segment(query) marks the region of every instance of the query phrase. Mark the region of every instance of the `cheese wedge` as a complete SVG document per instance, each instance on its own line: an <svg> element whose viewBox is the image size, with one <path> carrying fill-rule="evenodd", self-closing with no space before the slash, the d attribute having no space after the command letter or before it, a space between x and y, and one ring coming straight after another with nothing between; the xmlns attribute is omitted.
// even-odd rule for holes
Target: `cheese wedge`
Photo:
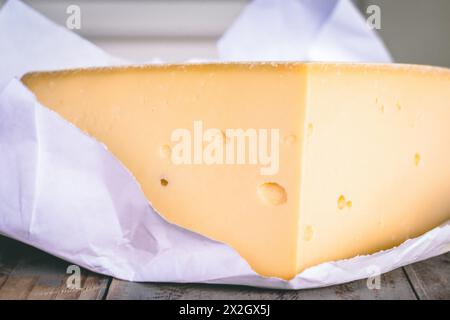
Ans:
<svg viewBox="0 0 450 320"><path fill-rule="evenodd" d="M421 234L450 219L450 70L430 67L399 65L315 64L289 63L260 64L223 64L171 65L78 70L27 74L22 81L35 94L40 102L103 143L134 175L154 208L169 221L229 245L238 251L258 274L290 279L305 268L329 261L348 258L390 248Z"/></svg>

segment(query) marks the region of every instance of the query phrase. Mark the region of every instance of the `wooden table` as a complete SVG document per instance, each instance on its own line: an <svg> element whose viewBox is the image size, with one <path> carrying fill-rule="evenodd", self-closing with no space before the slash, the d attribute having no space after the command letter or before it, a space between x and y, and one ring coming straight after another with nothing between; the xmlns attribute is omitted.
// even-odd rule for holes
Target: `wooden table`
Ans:
<svg viewBox="0 0 450 320"><path fill-rule="evenodd" d="M270 299L445 299L450 300L450 253L395 270L381 276L381 289L368 289L366 280L355 281L351 283L318 289L292 291L259 289L242 286L185 284L140 283L126 282L85 270L81 270L81 285L79 289L71 289L67 287L67 280L70 275L66 273L69 263L36 249L4 237L0 237L0 299L157 299L223 299L227 300L238 299L255 299L259 300Z"/></svg>

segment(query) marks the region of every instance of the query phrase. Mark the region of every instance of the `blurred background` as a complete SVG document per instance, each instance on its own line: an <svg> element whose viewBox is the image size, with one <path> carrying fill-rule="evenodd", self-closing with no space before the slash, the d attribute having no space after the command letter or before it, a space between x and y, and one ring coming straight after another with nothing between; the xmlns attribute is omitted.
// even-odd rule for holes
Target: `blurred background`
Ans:
<svg viewBox="0 0 450 320"><path fill-rule="evenodd" d="M193 57L204 59L213 59L217 57L216 42L249 1L245 0L112 0L26 0L25 2L57 23L64 25L68 16L66 10L69 5L78 5L81 9L81 29L75 31L111 54L139 62L146 61L156 57L168 62L180 62ZM381 30L378 31L394 58L396 62L438 65L450 67L450 0L354 0L355 5L366 15L366 8L373 3L381 7ZM0 0L1 5L5 0Z"/></svg>

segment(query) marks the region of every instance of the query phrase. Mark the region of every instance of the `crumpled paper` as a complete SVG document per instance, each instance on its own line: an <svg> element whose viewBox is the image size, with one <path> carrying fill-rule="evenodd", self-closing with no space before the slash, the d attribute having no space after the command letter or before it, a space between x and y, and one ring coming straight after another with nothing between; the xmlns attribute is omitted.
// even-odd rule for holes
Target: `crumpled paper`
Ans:
<svg viewBox="0 0 450 320"><path fill-rule="evenodd" d="M236 21L224 35L218 44L219 53L222 60L233 61L332 61L347 62L376 62L383 63L392 62L391 56L376 33L370 29L365 19L349 0L338 1L334 0L285 0L281 1L273 0L256 0L246 7Z"/></svg>
<svg viewBox="0 0 450 320"><path fill-rule="evenodd" d="M27 71L117 64L125 61L110 56L76 35L52 23L20 2L8 1L0 12L0 146L0 233L31 245L91 270L118 278L134 281L189 282L236 284L271 288L300 289L326 286L374 276L414 262L450 251L450 222L442 225L415 239L408 240L399 247L371 255L322 264L305 270L290 281L258 276L234 250L226 245L167 222L151 207L133 176L103 145L37 102L34 96L17 78ZM222 59L233 58L233 47L246 37L238 38L239 24L251 17L267 7L274 7L274 1L254 1L220 42ZM343 6L357 12L345 1L332 1L335 7L322 11L308 1L298 1L298 9L315 12L306 25L317 23L328 25L334 20L341 20L336 9ZM304 48L321 47L315 42L322 38L325 27L316 27L315 37L304 40ZM336 48L336 56L327 51L328 58L337 60L345 50L340 41L326 46ZM311 60L314 50L302 50L306 54L298 57ZM344 27L340 38L346 38L346 32L359 34ZM379 52L387 53L381 43L377 42L373 46L380 45ZM389 55L380 54L377 61L384 61ZM248 52L241 55L262 60ZM278 60L283 59L283 50L277 53ZM282 10L285 2L280 1L277 6ZM287 36L282 41L287 43Z"/></svg>

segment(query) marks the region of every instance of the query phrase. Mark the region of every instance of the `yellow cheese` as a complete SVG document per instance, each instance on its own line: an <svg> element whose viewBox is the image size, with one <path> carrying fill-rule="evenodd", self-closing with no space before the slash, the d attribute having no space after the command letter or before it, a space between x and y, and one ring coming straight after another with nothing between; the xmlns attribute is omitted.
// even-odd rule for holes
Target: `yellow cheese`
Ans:
<svg viewBox="0 0 450 320"><path fill-rule="evenodd" d="M219 64L155 66L78 70L29 74L22 79L40 102L100 141L133 173L154 208L171 222L228 244L237 250L259 274L288 279L308 267L324 262L366 254L393 247L438 225L450 218L450 70L421 66L286 63L282 64ZM248 134L239 143L236 133Z"/></svg>

